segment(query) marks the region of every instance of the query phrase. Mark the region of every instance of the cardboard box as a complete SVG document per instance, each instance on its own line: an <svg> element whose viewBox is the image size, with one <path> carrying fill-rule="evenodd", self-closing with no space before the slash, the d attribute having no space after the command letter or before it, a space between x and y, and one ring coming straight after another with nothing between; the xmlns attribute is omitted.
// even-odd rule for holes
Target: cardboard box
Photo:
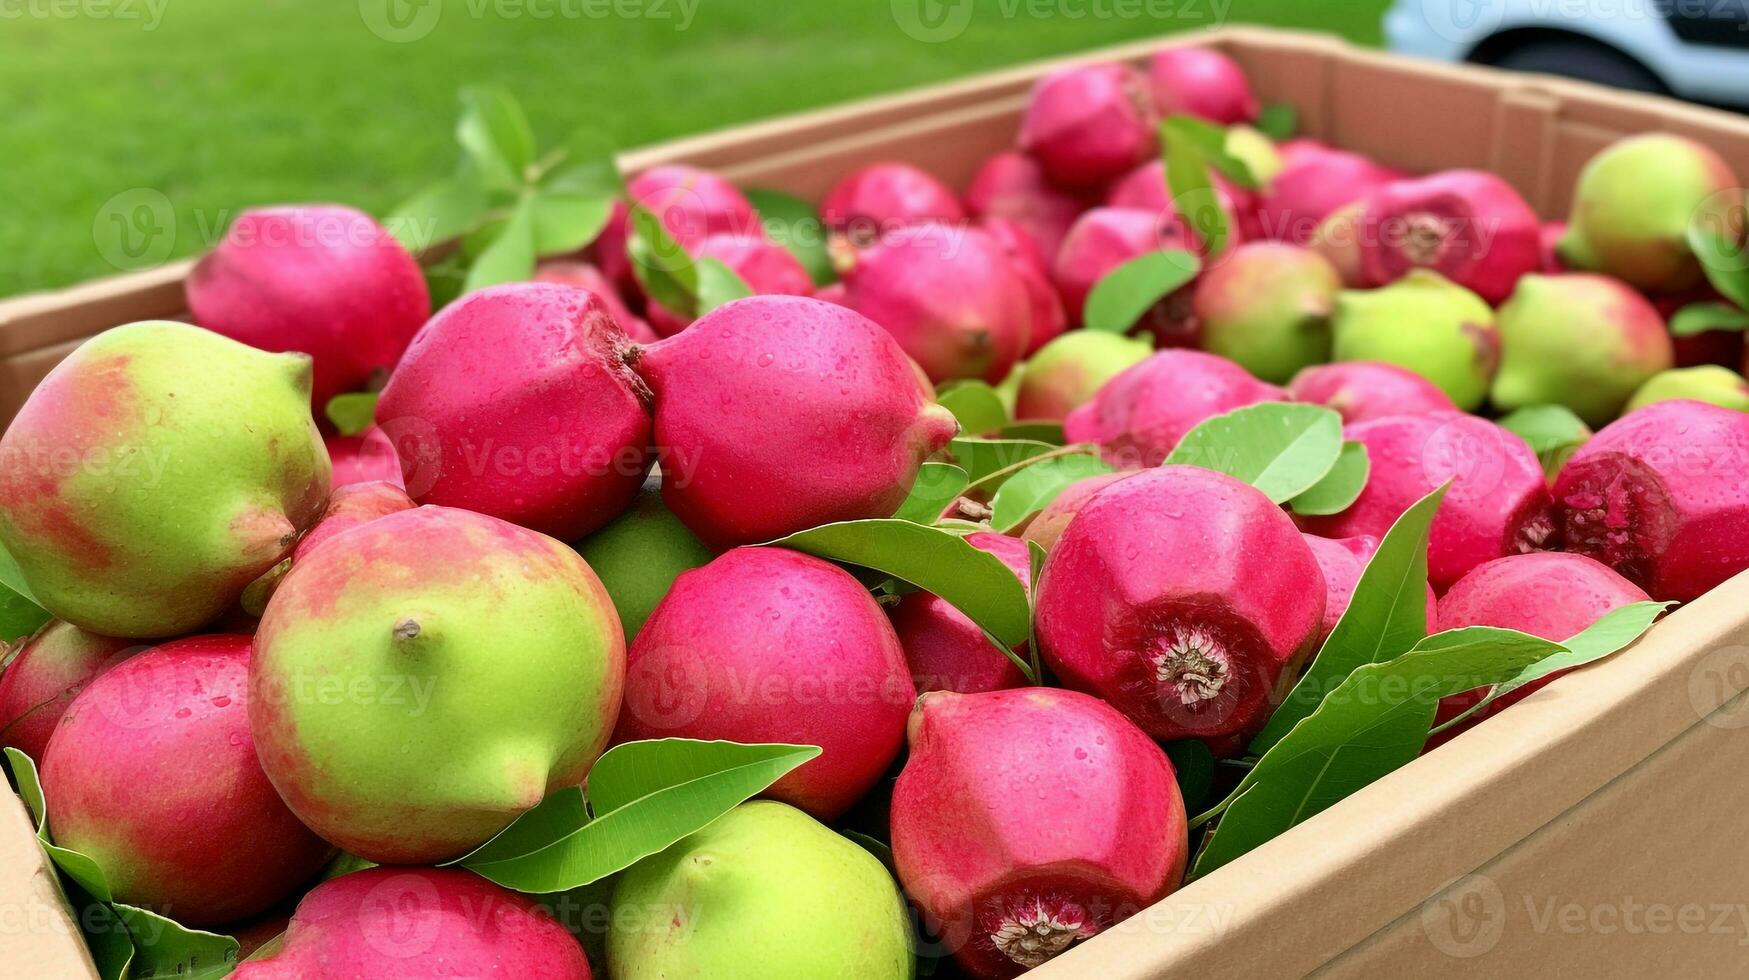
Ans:
<svg viewBox="0 0 1749 980"><path fill-rule="evenodd" d="M1749 574L1673 614L1620 656L1561 678L1519 705L1035 972L1041 978L1379 976L1500 977L1735 977L1749 972L1749 730ZM1749 122L1738 116L1553 79L1422 63L1361 51L1323 36L1236 28L1135 44L1067 59L1140 58L1164 43L1210 43L1238 58L1266 102L1289 101L1299 109L1302 132L1416 172L1466 165L1502 173L1547 217L1561 215L1579 167L1595 151L1623 135L1660 128L1703 140L1749 175ZM719 170L737 182L816 196L849 168L879 159L905 158L962 184L985 156L1010 144L1030 82L1061 62L1048 62L643 149L624 156L626 170L685 160ZM10 418L42 374L83 338L112 324L182 314L182 264L0 303L0 418ZM0 963L35 976L90 976L90 968L15 799L0 793L0 909L33 909L23 933L0 922Z"/></svg>

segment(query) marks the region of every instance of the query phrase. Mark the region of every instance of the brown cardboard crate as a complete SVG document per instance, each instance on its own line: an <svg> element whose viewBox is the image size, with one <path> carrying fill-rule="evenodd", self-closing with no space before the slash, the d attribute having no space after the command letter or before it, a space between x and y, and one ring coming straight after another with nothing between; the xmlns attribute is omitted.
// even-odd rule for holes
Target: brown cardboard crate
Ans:
<svg viewBox="0 0 1749 980"><path fill-rule="evenodd" d="M1742 895L1749 872L1749 652L1748 573L1669 617L1623 655L1561 678L1524 702L1035 972L1039 978L1398 976L1736 977L1749 971L1749 912ZM1209 43L1239 59L1265 102L1289 101L1299 109L1302 132L1417 172L1463 165L1491 169L1510 179L1546 218L1562 214L1580 166L1595 150L1624 135L1660 128L1703 140L1749 174L1749 122L1735 115L1554 79L1423 63L1362 51L1325 36L1254 29L1232 29L1142 42L654 146L623 155L628 172L670 160L712 166L738 182L816 196L848 168L881 159L908 159L962 185L983 158L1011 142L1024 96L1033 79L1059 64L1101 58L1139 59L1163 44ZM184 263L0 303L0 418L10 418L39 378L82 338L118 322L181 315ZM41 908L53 901L29 827L0 799L0 909ZM0 926L0 963L41 963L32 976L90 976L90 966L63 916L21 935Z"/></svg>

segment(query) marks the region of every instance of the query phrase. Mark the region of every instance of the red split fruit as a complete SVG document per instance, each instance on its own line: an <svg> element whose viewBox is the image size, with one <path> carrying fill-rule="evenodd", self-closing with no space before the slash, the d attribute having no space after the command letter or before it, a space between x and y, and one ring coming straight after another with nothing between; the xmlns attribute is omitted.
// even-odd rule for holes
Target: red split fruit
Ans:
<svg viewBox="0 0 1749 980"><path fill-rule="evenodd" d="M1432 269L1494 304L1504 301L1521 275L1538 271L1541 264L1541 221L1515 189L1496 174L1472 170L1449 170L1425 177L1391 182L1365 200L1361 218L1360 263L1364 285L1381 286L1397 281L1413 268Z"/></svg>
<svg viewBox="0 0 1749 980"><path fill-rule="evenodd" d="M1323 220L1343 206L1368 196L1403 175L1358 153L1336 149L1311 139L1293 139L1281 145L1282 166L1257 207L1257 228L1266 237L1303 245L1312 242Z"/></svg>
<svg viewBox="0 0 1749 980"><path fill-rule="evenodd" d="M894 790L891 815L892 850L897 873L907 892L959 963L972 976L998 978L1015 977L1161 899L1179 885L1188 855L1185 808L1170 763L1161 749L1117 711L1100 700L1072 691L1030 688L968 695L938 692L922 696L909 721L910 755Z"/></svg>

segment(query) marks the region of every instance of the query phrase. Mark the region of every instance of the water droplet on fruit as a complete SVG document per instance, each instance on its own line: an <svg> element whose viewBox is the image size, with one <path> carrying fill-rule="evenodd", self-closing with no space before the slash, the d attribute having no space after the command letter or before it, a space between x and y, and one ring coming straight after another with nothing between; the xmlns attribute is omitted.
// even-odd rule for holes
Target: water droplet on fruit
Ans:
<svg viewBox="0 0 1749 980"><path fill-rule="evenodd" d="M179 719L189 717L191 714L191 709L184 707L176 710L174 716Z"/></svg>
<svg viewBox="0 0 1749 980"><path fill-rule="evenodd" d="M231 697L221 695L210 699L210 703L215 707L222 708L229 706L231 702Z"/></svg>
<svg viewBox="0 0 1749 980"><path fill-rule="evenodd" d="M757 361L758 366L763 367L769 366L773 363L775 359L774 355L768 352L760 355Z"/></svg>

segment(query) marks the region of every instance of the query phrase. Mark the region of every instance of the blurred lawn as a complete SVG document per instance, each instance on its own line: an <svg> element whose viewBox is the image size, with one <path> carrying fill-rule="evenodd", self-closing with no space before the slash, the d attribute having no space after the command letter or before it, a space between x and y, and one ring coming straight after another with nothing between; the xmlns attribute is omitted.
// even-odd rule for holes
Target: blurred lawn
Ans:
<svg viewBox="0 0 1749 980"><path fill-rule="evenodd" d="M629 146L1080 49L1216 23L1253 22L1328 30L1376 44L1384 0L701 0L18 0L0 21L0 295L64 285L118 271L101 253L94 232L114 195L143 188L165 195L177 211L175 256L200 252L241 206L278 201L333 199L380 213L450 168L455 155L450 133L459 85L489 81L505 85L522 100L543 140L588 123ZM923 43L901 30L896 11L950 11L973 4L971 24L950 41ZM398 23L420 38L392 43ZM1128 16L1152 8L1172 17ZM404 20L383 20L390 5Z"/></svg>

